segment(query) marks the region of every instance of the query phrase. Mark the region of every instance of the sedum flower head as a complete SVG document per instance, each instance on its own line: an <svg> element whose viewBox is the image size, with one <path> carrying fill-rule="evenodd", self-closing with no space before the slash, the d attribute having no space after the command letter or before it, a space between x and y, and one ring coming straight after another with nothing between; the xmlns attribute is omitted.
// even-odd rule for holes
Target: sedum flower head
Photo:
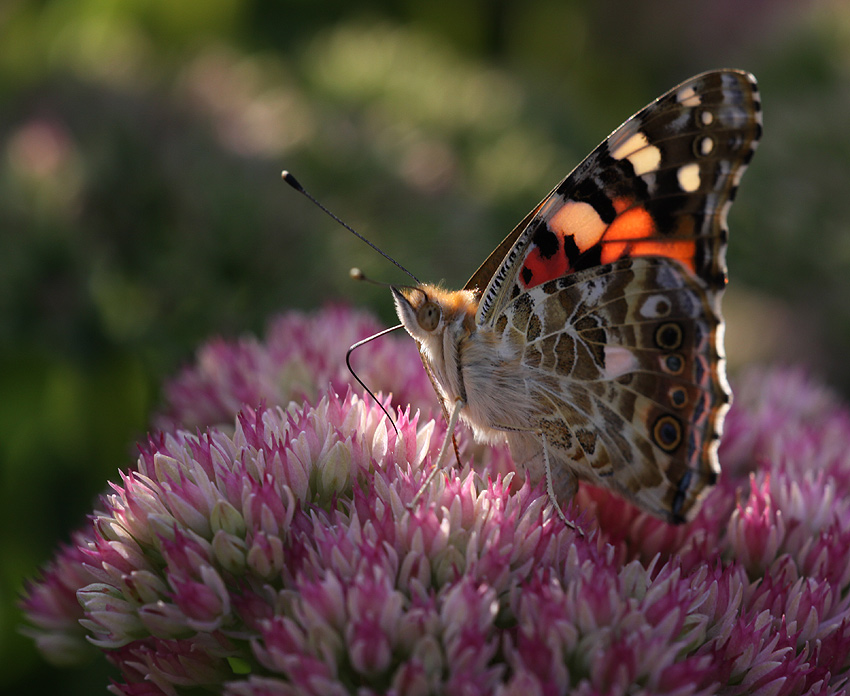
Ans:
<svg viewBox="0 0 850 696"><path fill-rule="evenodd" d="M116 667L121 678L109 688L116 694L185 694L201 688L233 696L308 694L843 694L850 671L850 490L850 414L834 396L796 371L764 371L740 380L721 451L723 475L691 525L672 528L602 491L583 487L568 512L589 534L577 536L552 513L545 491L516 480L506 449L473 447L459 431L462 466L449 467L408 510L444 438L445 424L387 397L382 404L394 412L395 429L373 400L352 389L319 348L359 338L365 317L335 307L313 318L292 314L277 321L266 342L215 343L170 386L171 404L134 466L113 483L87 525L30 586L23 603L34 639L47 657L64 664L78 659L86 645L95 645ZM391 341L363 358L376 361L374 377L359 373L376 390L390 387L418 406L430 387L414 353L391 355L397 346Z"/></svg>
<svg viewBox="0 0 850 696"><path fill-rule="evenodd" d="M371 315L338 306L329 306L314 315L291 312L270 320L263 343L250 336L237 341L213 340L198 350L195 364L187 367L164 387L169 407L156 419L160 429L191 429L215 425L229 428L235 415L245 405L274 404L287 405L291 400L315 402L326 389L342 393L355 382L346 366L346 352L350 346L384 329ZM435 406L433 387L424 372L414 344L406 337L383 337L352 354L359 378L374 392L392 393L396 404L430 412Z"/></svg>

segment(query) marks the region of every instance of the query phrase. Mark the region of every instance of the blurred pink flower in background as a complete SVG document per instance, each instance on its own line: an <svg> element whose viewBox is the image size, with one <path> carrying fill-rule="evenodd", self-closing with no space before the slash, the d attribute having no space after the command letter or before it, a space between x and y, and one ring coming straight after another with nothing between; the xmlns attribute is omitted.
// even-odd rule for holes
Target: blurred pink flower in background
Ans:
<svg viewBox="0 0 850 696"><path fill-rule="evenodd" d="M200 350L197 362L166 387L168 406L134 467L103 496L99 507L28 590L23 603L34 639L48 660L73 664L93 643L118 667L122 681L109 687L116 694L184 694L199 686L233 696L292 694L839 694L846 688L850 654L850 411L832 394L795 370L753 371L738 380L720 454L723 474L692 524L672 528L604 491L583 486L567 513L589 535L579 536L554 516L544 490L516 481L506 449L474 447L463 429L457 435L465 466L446 468L411 512L407 510L446 433L439 405L413 345L407 338L382 338L357 353L358 374L395 416L395 429L375 402L354 389L343 364L347 346L380 328L367 316L335 306L311 317L291 313L272 322L266 340L215 341Z"/></svg>

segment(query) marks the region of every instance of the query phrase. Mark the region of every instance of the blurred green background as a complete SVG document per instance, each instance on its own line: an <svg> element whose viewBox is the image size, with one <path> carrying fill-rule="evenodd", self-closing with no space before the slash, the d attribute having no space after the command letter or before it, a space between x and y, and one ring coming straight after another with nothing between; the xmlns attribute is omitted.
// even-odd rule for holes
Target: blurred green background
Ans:
<svg viewBox="0 0 850 696"><path fill-rule="evenodd" d="M280 182L280 169L287 167L323 202L422 278L460 286L497 242L567 172L620 122L664 91L694 73L721 66L749 69L760 79L765 112L765 137L732 210L727 339L732 368L758 361L800 361L846 392L850 385L850 106L850 3L738 0L696 3L674 0L559 2L552 0L374 0L370 2L223 0L6 0L0 2L0 540L0 692L105 694L106 667L60 671L47 666L17 631L21 618L13 603L24 582L81 521L108 478L132 461L135 441L144 435L163 380L192 358L194 348L210 336L262 332L267 317L284 308L313 308L340 296L392 319L388 292L347 279L353 264L380 279L399 280L396 270Z"/></svg>

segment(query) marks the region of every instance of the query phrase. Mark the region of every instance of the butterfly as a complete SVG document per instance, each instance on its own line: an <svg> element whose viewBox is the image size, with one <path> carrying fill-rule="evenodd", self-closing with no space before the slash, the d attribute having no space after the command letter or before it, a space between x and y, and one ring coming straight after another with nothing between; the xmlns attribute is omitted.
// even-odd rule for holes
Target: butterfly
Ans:
<svg viewBox="0 0 850 696"><path fill-rule="evenodd" d="M642 509L673 524L692 519L705 492L715 483L720 472L717 450L731 394L726 378L720 299L726 283L727 214L744 171L754 153L761 134L761 107L755 77L740 70L718 70L697 75L670 90L622 124L561 182L504 239L459 292L428 284L391 287L396 309L404 328L414 339L449 420L449 431L431 475L440 468L459 420L471 428L479 442L507 442L516 466L535 484L544 479L549 498L561 519L571 527L559 505L572 500L580 480L611 490Z"/></svg>

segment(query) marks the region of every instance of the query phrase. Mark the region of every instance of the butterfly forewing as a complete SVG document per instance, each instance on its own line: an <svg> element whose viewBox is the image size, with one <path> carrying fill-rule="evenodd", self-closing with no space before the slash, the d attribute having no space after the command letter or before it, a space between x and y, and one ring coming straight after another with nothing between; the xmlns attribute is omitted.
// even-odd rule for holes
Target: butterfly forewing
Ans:
<svg viewBox="0 0 850 696"><path fill-rule="evenodd" d="M627 121L601 144L535 208L536 213L508 237L515 240L510 249L503 243L467 283L467 288L482 291L477 321L482 325L516 294L548 280L625 257L659 255L678 259L712 289L721 289L725 283L726 214L743 170L752 156L761 132L761 112L755 80L749 73L727 70L701 74L674 88Z"/></svg>

